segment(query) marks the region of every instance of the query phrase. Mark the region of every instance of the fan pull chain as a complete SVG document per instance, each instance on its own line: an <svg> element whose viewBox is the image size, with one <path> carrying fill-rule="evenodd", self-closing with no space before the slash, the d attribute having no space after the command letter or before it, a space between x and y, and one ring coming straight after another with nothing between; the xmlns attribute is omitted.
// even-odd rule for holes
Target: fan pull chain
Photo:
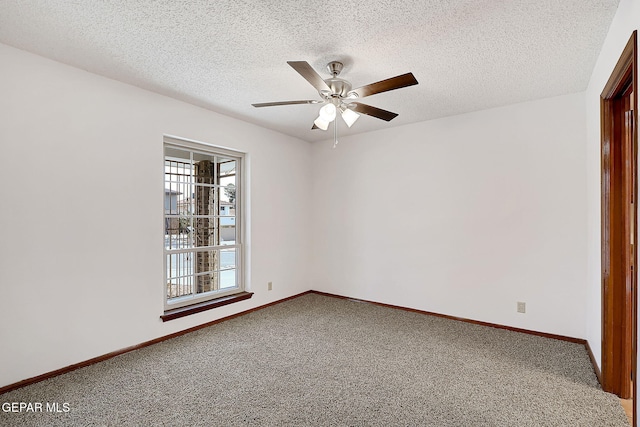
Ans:
<svg viewBox="0 0 640 427"><path fill-rule="evenodd" d="M334 121L334 143L333 148L335 149L338 143L337 134L337 121L338 123L337 117Z"/></svg>

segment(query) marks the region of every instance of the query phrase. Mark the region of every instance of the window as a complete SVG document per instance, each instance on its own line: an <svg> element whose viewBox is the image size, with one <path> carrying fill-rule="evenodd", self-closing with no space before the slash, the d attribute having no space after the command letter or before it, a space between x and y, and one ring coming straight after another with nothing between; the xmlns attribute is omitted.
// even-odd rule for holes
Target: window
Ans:
<svg viewBox="0 0 640 427"><path fill-rule="evenodd" d="M165 320L212 308L226 302L235 302L233 296L240 295L240 300L252 296L244 292L242 268L243 248L241 220L242 208L241 203L243 154L236 152L184 141L166 139L164 149L164 215L165 313L161 317Z"/></svg>

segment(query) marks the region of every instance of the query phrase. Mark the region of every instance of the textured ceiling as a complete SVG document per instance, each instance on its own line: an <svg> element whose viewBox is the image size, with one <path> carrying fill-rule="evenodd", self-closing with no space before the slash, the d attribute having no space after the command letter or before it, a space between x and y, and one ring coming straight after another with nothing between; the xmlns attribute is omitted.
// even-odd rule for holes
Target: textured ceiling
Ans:
<svg viewBox="0 0 640 427"><path fill-rule="evenodd" d="M0 0L0 42L37 54L310 141L330 138L332 133L309 129L318 113L319 105L296 105L255 109L251 103L319 98L315 89L289 66L285 61L308 61L323 78L328 78L325 67L330 60L340 60L346 65L340 77L350 80L354 88L411 71L420 84L364 98L362 102L400 114L389 123L365 115L349 130L341 121L339 131L342 136L519 102L585 90L619 0L359 0L135 0Z"/></svg>

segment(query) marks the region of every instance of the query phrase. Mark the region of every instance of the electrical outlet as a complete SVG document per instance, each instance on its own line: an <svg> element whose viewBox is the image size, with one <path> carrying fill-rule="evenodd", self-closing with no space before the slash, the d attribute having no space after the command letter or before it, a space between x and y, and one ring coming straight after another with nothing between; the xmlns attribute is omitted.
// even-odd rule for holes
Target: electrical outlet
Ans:
<svg viewBox="0 0 640 427"><path fill-rule="evenodd" d="M526 303L524 302L517 302L517 312L520 313L526 313Z"/></svg>
<svg viewBox="0 0 640 427"><path fill-rule="evenodd" d="M268 282L268 290L271 291L273 286L272 287L272 282Z"/></svg>

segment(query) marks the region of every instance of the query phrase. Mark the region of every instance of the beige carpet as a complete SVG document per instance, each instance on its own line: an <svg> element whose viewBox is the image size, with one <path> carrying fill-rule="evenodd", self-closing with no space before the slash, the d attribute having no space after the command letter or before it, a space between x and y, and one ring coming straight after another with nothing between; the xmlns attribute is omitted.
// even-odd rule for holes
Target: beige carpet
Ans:
<svg viewBox="0 0 640 427"><path fill-rule="evenodd" d="M583 346L576 344L313 294L307 295L30 386L0 396L0 402L68 402L69 412L0 413L1 426L127 426L131 425L218 426L484 426L629 426L618 399L600 389Z"/></svg>

